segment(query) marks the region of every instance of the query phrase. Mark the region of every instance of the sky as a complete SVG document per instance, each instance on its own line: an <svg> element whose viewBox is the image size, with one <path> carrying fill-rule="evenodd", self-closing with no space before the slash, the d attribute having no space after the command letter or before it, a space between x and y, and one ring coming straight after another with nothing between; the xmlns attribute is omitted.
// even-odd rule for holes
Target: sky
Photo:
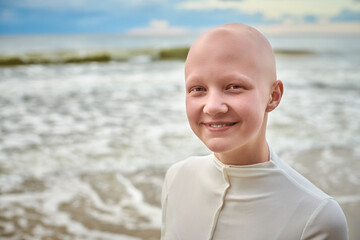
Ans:
<svg viewBox="0 0 360 240"><path fill-rule="evenodd" d="M308 33L339 34L360 34L360 0L228 0L103 0L0 0L0 35L17 34L71 34L98 33L153 34L182 34L192 31L200 31L229 22L238 22L254 26L265 32L272 34L304 34Z"/></svg>

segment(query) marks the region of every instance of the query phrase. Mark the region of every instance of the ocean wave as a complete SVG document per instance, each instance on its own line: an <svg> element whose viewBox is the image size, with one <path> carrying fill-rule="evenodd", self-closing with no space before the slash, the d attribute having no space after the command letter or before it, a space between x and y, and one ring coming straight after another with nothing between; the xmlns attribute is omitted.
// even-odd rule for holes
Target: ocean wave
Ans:
<svg viewBox="0 0 360 240"><path fill-rule="evenodd" d="M286 82L287 86L288 87L292 89L313 89L334 90L341 90L352 91L356 91L360 90L360 84L354 81L349 80L351 81L335 82L316 81L300 83L292 82Z"/></svg>
<svg viewBox="0 0 360 240"><path fill-rule="evenodd" d="M0 209L1 215L0 224L2 228L1 239L17 239L26 235L30 239L48 238L53 239L142 239L160 239L161 214L160 201L162 182L167 166L151 166L136 171L105 170L76 169L46 173L42 176L29 175L5 180L3 176L0 186Z"/></svg>

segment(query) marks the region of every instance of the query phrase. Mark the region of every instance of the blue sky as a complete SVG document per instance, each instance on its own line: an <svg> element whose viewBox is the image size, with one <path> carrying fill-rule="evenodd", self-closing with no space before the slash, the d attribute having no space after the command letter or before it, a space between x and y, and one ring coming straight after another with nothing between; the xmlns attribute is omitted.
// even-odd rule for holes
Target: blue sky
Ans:
<svg viewBox="0 0 360 240"><path fill-rule="evenodd" d="M255 26L264 31L275 34L288 33L360 33L360 0L229 0L192 0L186 1L170 0L42 0L0 0L0 34L19 34L108 33L147 34L178 34L190 31L199 31L228 22L239 22Z"/></svg>

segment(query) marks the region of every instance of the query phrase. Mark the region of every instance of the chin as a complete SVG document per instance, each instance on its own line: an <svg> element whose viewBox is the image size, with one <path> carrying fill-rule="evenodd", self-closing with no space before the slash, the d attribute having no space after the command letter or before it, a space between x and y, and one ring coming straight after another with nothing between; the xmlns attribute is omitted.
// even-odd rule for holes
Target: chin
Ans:
<svg viewBox="0 0 360 240"><path fill-rule="evenodd" d="M229 144L228 144L222 139L214 140L214 139L210 141L203 142L207 147L210 150L215 153L221 153L230 151L230 149Z"/></svg>

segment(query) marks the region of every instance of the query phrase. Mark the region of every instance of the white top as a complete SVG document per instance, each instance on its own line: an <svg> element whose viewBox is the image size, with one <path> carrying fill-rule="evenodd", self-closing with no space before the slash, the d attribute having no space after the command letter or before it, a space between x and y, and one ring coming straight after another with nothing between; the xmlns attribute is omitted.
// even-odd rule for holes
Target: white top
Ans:
<svg viewBox="0 0 360 240"><path fill-rule="evenodd" d="M163 213L162 240L204 240L208 239L225 240L239 239L250 240L286 240L311 239L344 240L348 239L347 223L341 208L335 200L323 192L271 152L270 161L253 165L239 166L224 165L213 155L201 157L193 157L175 164L167 172L163 189L162 198Z"/></svg>

